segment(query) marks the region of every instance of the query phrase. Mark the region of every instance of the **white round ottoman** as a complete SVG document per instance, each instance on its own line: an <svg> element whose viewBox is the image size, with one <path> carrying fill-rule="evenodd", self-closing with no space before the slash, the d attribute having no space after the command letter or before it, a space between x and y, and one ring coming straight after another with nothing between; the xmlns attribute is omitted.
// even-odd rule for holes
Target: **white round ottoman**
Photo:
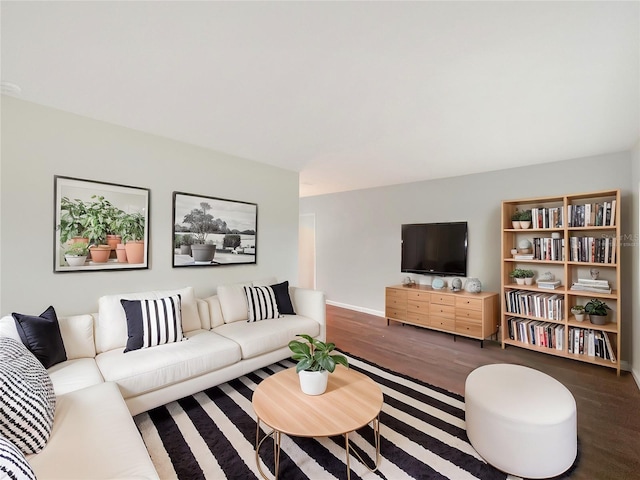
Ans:
<svg viewBox="0 0 640 480"><path fill-rule="evenodd" d="M575 399L567 388L555 379L539 371L523 366L508 364L493 364L477 368L467 377L465 387L465 411L467 435L473 447L488 463L507 473L527 478L547 478L556 476L566 471L573 463L577 454L577 427Z"/></svg>

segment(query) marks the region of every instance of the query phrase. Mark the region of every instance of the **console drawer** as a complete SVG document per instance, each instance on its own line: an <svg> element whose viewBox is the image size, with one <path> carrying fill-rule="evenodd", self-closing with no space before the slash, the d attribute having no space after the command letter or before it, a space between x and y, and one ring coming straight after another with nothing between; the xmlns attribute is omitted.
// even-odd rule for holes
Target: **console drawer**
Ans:
<svg viewBox="0 0 640 480"><path fill-rule="evenodd" d="M472 322L474 321L480 325L482 321L482 312L477 310L473 310L458 308L456 308L456 320L463 320Z"/></svg>
<svg viewBox="0 0 640 480"><path fill-rule="evenodd" d="M456 301L455 304L457 308L461 308L471 310L482 311L482 303L483 303L482 299L475 298L461 297L456 297Z"/></svg>
<svg viewBox="0 0 640 480"><path fill-rule="evenodd" d="M407 304L407 313L412 313L410 312L426 315L429 313L429 302L424 302L414 301L410 299Z"/></svg>
<svg viewBox="0 0 640 480"><path fill-rule="evenodd" d="M406 318L406 313L407 315L406 309L399 309L387 307L385 310L385 314L387 318L395 319L400 320L405 320Z"/></svg>
<svg viewBox="0 0 640 480"><path fill-rule="evenodd" d="M430 307L430 314L434 316L453 319L455 318L455 308L453 305L449 305L431 304Z"/></svg>
<svg viewBox="0 0 640 480"><path fill-rule="evenodd" d="M461 320L456 320L455 325L455 331L462 334L472 336L478 338L482 336L482 327L481 323L477 322L472 322Z"/></svg>
<svg viewBox="0 0 640 480"><path fill-rule="evenodd" d="M430 302L432 303L444 305L455 305L455 302L456 298L452 295L442 295L444 294L431 293L430 298Z"/></svg>
<svg viewBox="0 0 640 480"><path fill-rule="evenodd" d="M455 320L452 318L448 318L437 316L430 316L430 326L433 328L449 331L455 331Z"/></svg>
<svg viewBox="0 0 640 480"><path fill-rule="evenodd" d="M407 297L409 301L413 300L414 301L429 302L430 297L430 293L428 292L417 290L412 290L407 292Z"/></svg>
<svg viewBox="0 0 640 480"><path fill-rule="evenodd" d="M387 299L392 298L394 298L406 301L408 292L406 291L395 288L386 288L386 297Z"/></svg>
<svg viewBox="0 0 640 480"><path fill-rule="evenodd" d="M425 315L414 312L409 311L408 313L407 311L407 321L408 321L419 324L425 326L429 326L430 324L430 320L428 315Z"/></svg>

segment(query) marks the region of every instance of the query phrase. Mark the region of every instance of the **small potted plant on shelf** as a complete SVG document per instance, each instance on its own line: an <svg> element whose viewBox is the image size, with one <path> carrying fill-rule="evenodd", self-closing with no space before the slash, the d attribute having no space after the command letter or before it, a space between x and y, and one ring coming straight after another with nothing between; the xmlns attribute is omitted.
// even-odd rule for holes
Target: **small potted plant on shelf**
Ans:
<svg viewBox="0 0 640 480"><path fill-rule="evenodd" d="M530 227L532 219L532 215L531 210L525 210L521 212L519 220L520 222L520 227L523 229L527 229Z"/></svg>
<svg viewBox="0 0 640 480"><path fill-rule="evenodd" d="M82 266L85 264L89 251L88 244L83 242L77 242L72 244L66 249L65 254L65 259L69 266Z"/></svg>
<svg viewBox="0 0 640 480"><path fill-rule="evenodd" d="M520 223L520 217L522 212L521 212L516 208L515 212L511 215L512 227L515 229L519 229L521 228Z"/></svg>
<svg viewBox="0 0 640 480"><path fill-rule="evenodd" d="M301 389L305 394L312 395L320 395L326 391L329 373L333 373L338 363L348 368L348 360L342 355L330 353L335 349L335 344L322 342L306 334L298 334L306 341L292 340L288 345L290 350L293 352L292 359L297 361L296 370L299 376Z"/></svg>
<svg viewBox="0 0 640 480"><path fill-rule="evenodd" d="M525 285L526 272L528 272L524 269L517 268L510 272L510 277L515 279L517 284L521 285Z"/></svg>
<svg viewBox="0 0 640 480"><path fill-rule="evenodd" d="M527 285L532 285L533 283L533 279L536 273L532 270L526 269L524 271L524 284Z"/></svg>
<svg viewBox="0 0 640 480"><path fill-rule="evenodd" d="M117 228L120 233L125 248L127 262L130 264L139 264L144 263L144 247L145 225L145 218L140 212L136 212L129 214L124 214L118 218Z"/></svg>
<svg viewBox="0 0 640 480"><path fill-rule="evenodd" d="M605 325L608 321L608 314L611 309L607 304L597 299L592 299L584 306L585 312L589 314L590 322L597 325Z"/></svg>
<svg viewBox="0 0 640 480"><path fill-rule="evenodd" d="M577 321L581 322L584 320L585 314L585 307L582 305L575 305L571 308L571 312L574 316L576 320Z"/></svg>

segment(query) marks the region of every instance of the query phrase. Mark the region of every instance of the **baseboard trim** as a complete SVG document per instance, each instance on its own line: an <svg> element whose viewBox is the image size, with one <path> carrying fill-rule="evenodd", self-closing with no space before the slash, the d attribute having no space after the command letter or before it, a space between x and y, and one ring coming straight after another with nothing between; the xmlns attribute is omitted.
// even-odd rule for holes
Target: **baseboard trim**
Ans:
<svg viewBox="0 0 640 480"><path fill-rule="evenodd" d="M384 311L380 311L352 305L333 301L327 300L327 304L347 309L380 317L385 318Z"/></svg>
<svg viewBox="0 0 640 480"><path fill-rule="evenodd" d="M633 377L639 390L640 390L640 372L632 368L630 370Z"/></svg>

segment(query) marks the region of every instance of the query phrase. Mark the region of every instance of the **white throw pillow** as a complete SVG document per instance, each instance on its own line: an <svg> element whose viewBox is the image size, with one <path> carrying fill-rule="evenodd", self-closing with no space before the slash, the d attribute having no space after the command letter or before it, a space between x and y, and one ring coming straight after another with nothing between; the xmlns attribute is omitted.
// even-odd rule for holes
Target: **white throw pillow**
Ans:
<svg viewBox="0 0 640 480"><path fill-rule="evenodd" d="M225 323L230 323L238 321L246 321L248 318L248 307L247 298L244 291L245 286L250 287L251 283L242 283L238 284L221 285L217 289L217 293Z"/></svg>

